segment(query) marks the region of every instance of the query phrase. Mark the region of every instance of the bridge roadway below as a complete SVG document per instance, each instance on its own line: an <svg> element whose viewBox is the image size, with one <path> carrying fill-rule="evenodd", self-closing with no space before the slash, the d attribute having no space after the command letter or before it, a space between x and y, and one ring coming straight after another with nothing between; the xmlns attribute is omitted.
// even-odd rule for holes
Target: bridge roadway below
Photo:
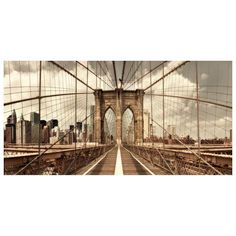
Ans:
<svg viewBox="0 0 236 236"><path fill-rule="evenodd" d="M101 157L91 163L87 166L78 171L76 174L81 175L137 175L163 175L168 174L166 171L158 167L152 165L146 160L135 155L122 146L116 146L111 150Z"/></svg>
<svg viewBox="0 0 236 236"><path fill-rule="evenodd" d="M9 147L4 149L9 155L4 156L4 174L14 174L29 163L33 161L28 167L23 170L20 174L57 174L61 175L66 174L89 175L155 175L178 174L215 174L208 171L207 166L203 163L200 164L192 150L180 150L175 147L167 149L149 147L149 146L125 145L102 145L83 147L79 147L75 150L70 147L64 149L58 148L45 152L38 160L34 161L38 156L37 149L33 146L29 148L22 147L20 148ZM215 153L211 153L212 149L203 148L201 151L201 158L217 168L224 174L232 174L232 154L232 147L214 147ZM42 147L42 152L47 147Z"/></svg>

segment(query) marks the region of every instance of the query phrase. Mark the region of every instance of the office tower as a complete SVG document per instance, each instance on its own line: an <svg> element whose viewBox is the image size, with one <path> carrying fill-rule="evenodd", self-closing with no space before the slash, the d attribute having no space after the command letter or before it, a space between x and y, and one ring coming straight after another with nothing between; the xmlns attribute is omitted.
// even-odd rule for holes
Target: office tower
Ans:
<svg viewBox="0 0 236 236"><path fill-rule="evenodd" d="M150 136L150 113L146 110L144 110L143 115L143 124L144 134L144 138L149 138Z"/></svg>
<svg viewBox="0 0 236 236"><path fill-rule="evenodd" d="M80 133L82 130L82 122L76 122L76 130L77 128Z"/></svg>
<svg viewBox="0 0 236 236"><path fill-rule="evenodd" d="M45 127L47 123L46 120L40 120L40 124L42 129L44 128L44 125Z"/></svg>
<svg viewBox="0 0 236 236"><path fill-rule="evenodd" d="M17 123L16 126L16 142L17 144L21 144L30 143L31 141L31 122L26 120L24 120L23 115L22 113L20 119Z"/></svg>
<svg viewBox="0 0 236 236"><path fill-rule="evenodd" d="M31 112L30 114L31 128L31 142L36 144L37 143L39 142L39 139L42 134L40 124L40 118L39 114L35 112Z"/></svg>
<svg viewBox="0 0 236 236"><path fill-rule="evenodd" d="M57 127L58 127L58 120L56 119L51 119L52 127L52 128Z"/></svg>
<svg viewBox="0 0 236 236"><path fill-rule="evenodd" d="M48 144L50 140L49 141L50 135L49 126L47 125L43 127L42 134L42 143Z"/></svg>
<svg viewBox="0 0 236 236"><path fill-rule="evenodd" d="M31 112L30 115L30 120L32 123L33 124L39 124L40 122L40 118L39 114L35 112Z"/></svg>
<svg viewBox="0 0 236 236"><path fill-rule="evenodd" d="M94 141L94 119L95 107L96 106L92 105L90 107L90 116L91 114L90 118L89 131L89 141L92 142Z"/></svg>
<svg viewBox="0 0 236 236"><path fill-rule="evenodd" d="M16 141L16 133L15 124L6 124L6 143L15 143Z"/></svg>
<svg viewBox="0 0 236 236"><path fill-rule="evenodd" d="M74 133L73 132L69 132L69 130L66 130L67 135L64 137L64 143L67 144L72 144L73 142L73 137Z"/></svg>
<svg viewBox="0 0 236 236"><path fill-rule="evenodd" d="M13 109L12 113L9 117L8 115L6 127L6 143L16 143L16 126L17 118L16 114L15 109Z"/></svg>
<svg viewBox="0 0 236 236"><path fill-rule="evenodd" d="M14 108L12 112L12 113L7 119L7 124L15 124L15 126L17 122L17 118L16 113Z"/></svg>
<svg viewBox="0 0 236 236"><path fill-rule="evenodd" d="M38 143L39 141L40 136L42 135L42 131L39 122L38 124L32 123L31 124L31 142L34 143Z"/></svg>

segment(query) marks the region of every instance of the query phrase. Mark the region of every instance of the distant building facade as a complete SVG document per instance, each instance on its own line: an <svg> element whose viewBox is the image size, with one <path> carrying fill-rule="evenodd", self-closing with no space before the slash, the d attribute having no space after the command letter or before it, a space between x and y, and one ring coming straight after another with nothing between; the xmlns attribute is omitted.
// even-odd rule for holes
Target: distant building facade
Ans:
<svg viewBox="0 0 236 236"><path fill-rule="evenodd" d="M26 120L24 120L23 115L24 114L22 114L19 121L17 122L16 127L16 143L18 144L22 144L31 143L31 122Z"/></svg>
<svg viewBox="0 0 236 236"><path fill-rule="evenodd" d="M150 138L150 113L146 110L144 110L143 115L143 119L144 125L143 123L144 134L144 138Z"/></svg>

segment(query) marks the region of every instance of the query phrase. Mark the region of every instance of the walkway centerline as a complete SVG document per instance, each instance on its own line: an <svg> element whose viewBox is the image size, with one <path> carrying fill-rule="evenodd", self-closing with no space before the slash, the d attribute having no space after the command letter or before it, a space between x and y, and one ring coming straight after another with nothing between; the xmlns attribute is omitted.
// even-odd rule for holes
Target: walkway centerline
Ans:
<svg viewBox="0 0 236 236"><path fill-rule="evenodd" d="M121 156L120 148L120 144L118 144L118 148L116 161L115 170L115 175L123 175L123 170Z"/></svg>

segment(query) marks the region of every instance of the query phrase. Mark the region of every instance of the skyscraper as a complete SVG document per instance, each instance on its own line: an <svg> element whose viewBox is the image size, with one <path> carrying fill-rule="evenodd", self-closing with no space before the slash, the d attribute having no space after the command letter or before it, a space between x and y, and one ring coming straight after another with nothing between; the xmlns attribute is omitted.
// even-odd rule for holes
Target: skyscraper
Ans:
<svg viewBox="0 0 236 236"><path fill-rule="evenodd" d="M17 118L16 114L15 109L13 109L12 113L9 117L8 115L6 127L6 143L16 143L16 126Z"/></svg>
<svg viewBox="0 0 236 236"><path fill-rule="evenodd" d="M50 135L49 126L47 125L43 127L42 132L42 143L46 143L45 144L49 143L50 139L49 141Z"/></svg>
<svg viewBox="0 0 236 236"><path fill-rule="evenodd" d="M40 118L39 114L35 112L31 112L30 115L30 120L32 123L33 124L39 124L40 122Z"/></svg>
<svg viewBox="0 0 236 236"><path fill-rule="evenodd" d="M90 117L89 132L89 141L92 142L94 141L94 117L95 107L96 106L92 105L90 107L90 112L91 116Z"/></svg>
<svg viewBox="0 0 236 236"><path fill-rule="evenodd" d="M39 141L40 136L42 132L41 133L40 124L40 118L39 114L35 112L31 112L30 114L31 128L31 142L34 143L38 143Z"/></svg>
<svg viewBox="0 0 236 236"><path fill-rule="evenodd" d="M16 138L15 125L13 124L6 124L6 143L14 143L16 142Z"/></svg>
<svg viewBox="0 0 236 236"><path fill-rule="evenodd" d="M12 112L12 113L7 119L7 124L16 124L17 122L17 118L16 113L14 108Z"/></svg>
<svg viewBox="0 0 236 236"><path fill-rule="evenodd" d="M143 124L144 134L144 138L149 138L150 136L150 113L146 110L144 110L143 115Z"/></svg>
<svg viewBox="0 0 236 236"><path fill-rule="evenodd" d="M21 144L30 143L31 141L31 122L26 120L24 120L23 115L22 113L20 119L17 123L16 126L16 142L17 144Z"/></svg>

